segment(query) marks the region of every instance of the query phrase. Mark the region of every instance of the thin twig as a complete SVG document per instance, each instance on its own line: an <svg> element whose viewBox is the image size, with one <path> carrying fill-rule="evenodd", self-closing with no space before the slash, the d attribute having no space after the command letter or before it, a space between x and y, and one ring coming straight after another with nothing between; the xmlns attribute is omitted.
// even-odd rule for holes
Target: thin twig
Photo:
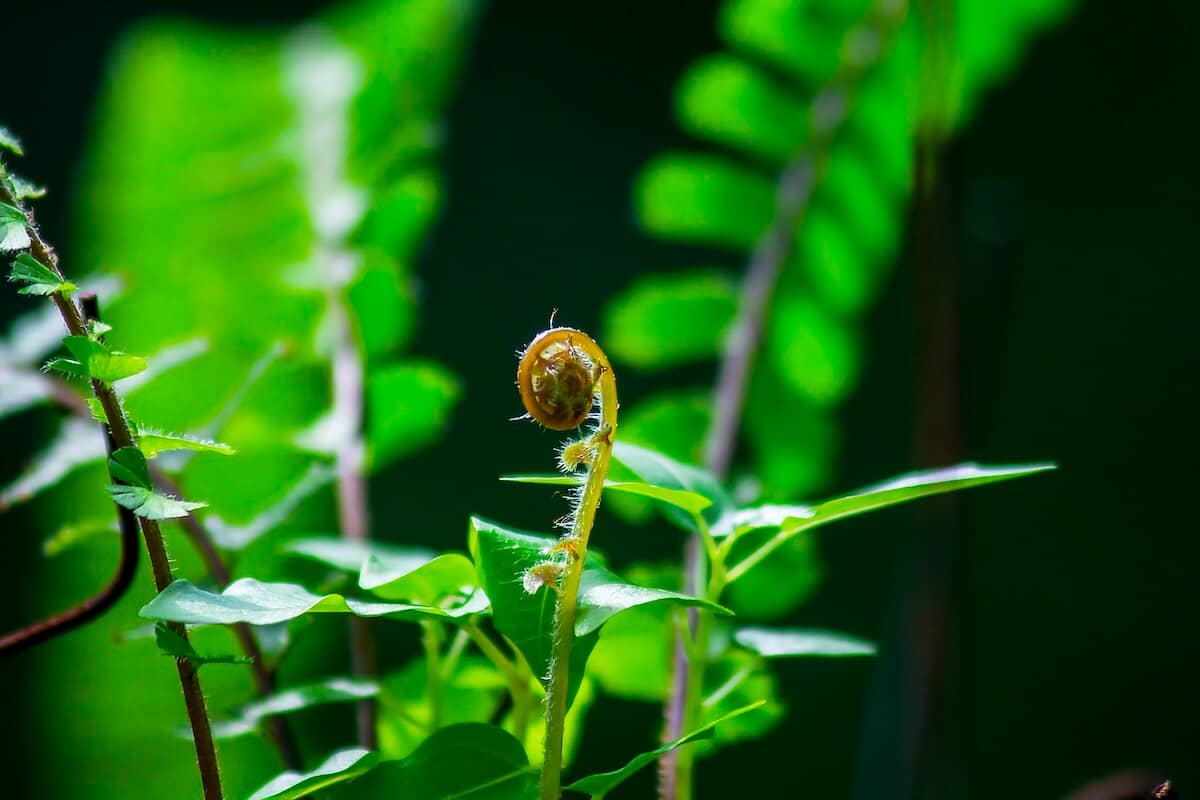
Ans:
<svg viewBox="0 0 1200 800"><path fill-rule="evenodd" d="M332 363L333 401L332 418L338 421L339 437L335 453L337 472L336 491L340 529L344 538L360 542L368 539L370 526L367 483L364 473L365 446L362 437L362 425L364 410L364 361L350 327L349 312L345 300L335 288L330 290L330 313L334 344ZM378 674L377 649L370 620L352 615L349 621L352 673L358 678L370 680ZM378 748L376 723L377 707L373 697L358 701L356 712L358 739L361 746L373 750Z"/></svg>
<svg viewBox="0 0 1200 800"><path fill-rule="evenodd" d="M117 510L121 545L119 563L115 574L106 587L99 593L66 611L53 615L0 638L0 657L11 656L82 626L99 617L119 600L129 588L135 575L139 556L138 529L137 519L130 510L115 504ZM112 436L106 432L109 456L114 450Z"/></svg>
<svg viewBox="0 0 1200 800"><path fill-rule="evenodd" d="M704 454L705 466L719 478L726 477L733 459L754 358L763 336L771 299L780 274L792 252L801 219L807 209L830 146L845 120L852 94L863 73L877 62L907 9L907 0L880 0L865 22L846 35L845 59L829 83L814 96L810 110L811 143L786 166L777 185L774 218L751 254L740 290L739 309L720 362L714 397L713 421L706 438ZM673 679L664 713L664 742L682 737L690 688L703 684L691 671L703 669L703 653L697 653L693 664L681 637L677 637L673 657ZM702 589L705 553L698 535L691 536L685 547L683 570L686 592L693 595ZM659 764L659 791L661 800L678 800L679 749L662 755ZM702 612L692 608L687 611L688 627L696 632ZM875 43L873 48L854 47L858 42Z"/></svg>
<svg viewBox="0 0 1200 800"><path fill-rule="evenodd" d="M205 702L195 665L188 659L176 658L177 669L193 735L205 800L221 800L222 796L218 764ZM92 378L91 387L105 414L113 446L118 449L136 444L119 398L110 386ZM154 519L138 518L150 560L156 587L161 593L173 580L173 574L159 525ZM40 236L31 214L10 191L6 181L0 181L0 200L22 210L26 217L26 229L31 241L30 250L32 256L63 279L56 255ZM71 299L57 291L52 296L70 335L88 336L87 326L79 307ZM188 637L183 624L169 623L169 627L186 641Z"/></svg>

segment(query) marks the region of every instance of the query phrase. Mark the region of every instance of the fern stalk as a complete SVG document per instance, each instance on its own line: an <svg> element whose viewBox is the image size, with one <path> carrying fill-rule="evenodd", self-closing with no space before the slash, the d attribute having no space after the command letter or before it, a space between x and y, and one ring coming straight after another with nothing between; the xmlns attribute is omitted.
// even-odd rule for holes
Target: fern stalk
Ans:
<svg viewBox="0 0 1200 800"><path fill-rule="evenodd" d="M864 74L880 61L909 8L907 0L881 0L869 12L864 22L846 34L843 60L833 78L814 96L809 112L813 141L786 166L777 185L775 217L751 254L740 290L738 311L719 364L714 403L713 420L706 439L704 453L705 465L721 479L727 476L734 454L755 353L761 343L771 299L780 275L793 250L796 231L809 204L828 153L844 123L852 97ZM695 646L689 649L678 641L675 648L672 686L664 712L665 722L664 741L676 740L687 729L688 711L698 700L692 696L701 691L707 652ZM673 749L660 759L660 797L664 800L693 800L692 759ZM697 576L704 573L705 551L697 534L686 543L684 558L685 591L693 595L701 588ZM710 612L689 608L688 625L698 641ZM873 36L879 44L865 57L856 57L854 43Z"/></svg>

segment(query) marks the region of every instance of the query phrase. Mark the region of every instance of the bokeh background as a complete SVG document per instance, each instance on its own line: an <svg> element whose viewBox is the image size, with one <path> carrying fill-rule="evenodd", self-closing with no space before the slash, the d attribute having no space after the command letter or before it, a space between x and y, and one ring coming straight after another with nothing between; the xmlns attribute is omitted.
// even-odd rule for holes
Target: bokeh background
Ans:
<svg viewBox="0 0 1200 800"><path fill-rule="evenodd" d="M955 456L989 462L1055 459L1058 473L965 496L956 505L898 509L848 523L819 537L826 579L791 622L850 631L879 641L881 657L869 662L785 663L779 674L790 713L769 738L733 747L700 766L704 797L722 797L775 784L773 796L978 798L1057 797L1107 775L1134 769L1175 780L1183 798L1200 792L1200 694L1194 679L1200 604L1189 575L1200 552L1193 519L1194 443L1200 438L1194 240L1200 213L1194 94L1196 7L1182 3L1081 3L1074 14L1033 41L1013 73L983 99L969 125L943 154L944 230L956 287L957 373L939 376L953 404L929 420L924 295L908 238L868 321L862 382L837 416L841 441L836 470L821 492L852 488L927 461L929 432L953 430ZM481 15L449 104L443 156L445 207L413 266L420 281L419 317L408 351L439 361L460 377L464 396L443 439L375 477L372 510L384 539L460 548L470 512L542 529L557 512L494 480L502 472L545 470L553 438L505 421L517 413L512 355L557 307L560 322L598 330L604 303L642 272L695 265L692 252L653 241L634 224L630 190L638 170L655 152L688 143L671 117L671 88L688 62L717 48L714 1L687 4L612 2L585 8L546 2L496 2ZM188 744L165 736L183 715L172 703L171 669L146 646L112 642L152 591L146 575L103 627L0 664L5 797L193 797ZM77 191L113 46L132 23L164 14L248 27L298 23L325 7L319 3L118 3L68 10L22 4L5 11L7 77L0 119L26 142L21 172L50 187L38 217L71 271L85 271ZM46 563L39 548L52 522L46 511L28 505L1 514L5 630L81 596L110 569L102 547ZM578 763L581 769L607 769L656 735L660 712L652 705L605 699L593 707ZM0 480L14 477L54 425L54 415L40 412L4 421ZM352 722L347 708L311 717L302 730L305 746L321 752L349 739ZM607 547L633 560L673 555L680 538L666 527ZM343 652L332 624L304 663L336 666ZM634 371L621 375L623 400L632 402L663 382ZM28 301L0 292L0 315L11 320ZM647 771L620 796L651 797L652 775ZM226 759L256 758L254 743L223 747ZM699 368L670 379L693 385L711 374ZM414 646L399 640L384 649L398 658Z"/></svg>

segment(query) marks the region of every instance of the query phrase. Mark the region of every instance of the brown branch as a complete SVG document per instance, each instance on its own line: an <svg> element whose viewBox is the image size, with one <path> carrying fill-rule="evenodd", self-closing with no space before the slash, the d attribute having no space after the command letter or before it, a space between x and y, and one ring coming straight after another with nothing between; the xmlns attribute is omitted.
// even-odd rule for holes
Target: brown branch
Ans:
<svg viewBox="0 0 1200 800"><path fill-rule="evenodd" d="M138 527L135 515L123 507L116 504L121 541L120 558L116 572L108 584L99 593L66 611L53 615L0 638L0 657L15 655L60 635L67 633L96 619L108 610L123 596L130 586L136 573L139 554ZM114 451L112 438L110 434L107 438L109 456Z"/></svg>
<svg viewBox="0 0 1200 800"><path fill-rule="evenodd" d="M195 665L187 659L177 658L176 665L193 735L205 800L221 800L222 796L218 764L205 702ZM90 385L106 416L112 446L116 449L135 445L133 435L119 399L111 387L93 378ZM150 559L156 587L161 593L174 579L159 524L154 520L139 518L141 531ZM56 255L40 236L31 214L9 189L7 181L0 181L0 200L22 210L26 217L26 229L31 241L30 250L33 257L53 271L59 278L64 279ZM66 295L57 291L52 297L71 335L88 336L87 326L79 307ZM168 623L169 627L187 642L187 630L182 624Z"/></svg>
<svg viewBox="0 0 1200 800"><path fill-rule="evenodd" d="M853 94L863 74L878 62L907 10L907 0L880 0L863 23L846 34L843 61L829 83L814 95L809 113L811 141L785 168L776 187L775 216L752 253L740 288L739 308L718 369L713 418L704 449L705 464L719 479L727 476L734 455L751 372L769 314L769 306L778 278L793 250L797 233L830 147L844 123ZM705 668L703 663L690 664L682 638L677 636L673 657L673 680L664 710L664 742L682 737L688 686L698 684L688 672ZM702 577L705 571L705 550L696 534L685 545L683 569L686 593L695 594L703 590ZM675 748L659 758L659 791L661 800L676 800L680 768L691 769L690 763L680 766L680 751ZM695 632L700 611L690 608L687 613L688 627Z"/></svg>

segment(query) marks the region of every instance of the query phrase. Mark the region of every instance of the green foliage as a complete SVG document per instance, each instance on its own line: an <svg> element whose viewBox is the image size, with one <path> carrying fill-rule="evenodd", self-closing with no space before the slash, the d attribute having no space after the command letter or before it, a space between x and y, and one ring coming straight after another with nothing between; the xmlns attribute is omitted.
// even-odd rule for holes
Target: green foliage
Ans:
<svg viewBox="0 0 1200 800"><path fill-rule="evenodd" d="M251 662L248 658L229 655L200 655L188 640L164 624L155 625L155 640L158 647L163 654L179 659L186 660L198 667L208 664L246 664Z"/></svg>
<svg viewBox="0 0 1200 800"><path fill-rule="evenodd" d="M317 682L285 689L247 703L236 710L233 718L213 721L212 730L214 737L222 740L258 732L265 717L290 714L307 709L332 703L344 703L377 696L380 690L378 683L341 677L334 677ZM166 628L160 624L157 628L161 630Z"/></svg>
<svg viewBox="0 0 1200 800"><path fill-rule="evenodd" d="M738 629L733 638L740 645L766 658L775 658L801 656L814 656L837 657L874 655L877 651L874 645L861 639L843 634L814 630L751 628Z"/></svg>
<svg viewBox="0 0 1200 800"><path fill-rule="evenodd" d="M211 624L226 625L242 623L266 625L292 620L309 613L348 613L363 617L387 617L415 622L425 618L440 619L459 618L483 612L487 607L487 598L477 591L449 607L367 601L347 598L339 594L315 595L297 584L264 582L251 578L242 578L232 583L222 592L216 593L205 590L184 579L177 580L142 608L140 614L143 618L194 624Z"/></svg>
<svg viewBox="0 0 1200 800"><path fill-rule="evenodd" d="M470 544L480 579L491 600L493 619L497 628L520 650L536 676L549 675L555 613L555 588L540 584L523 583L512 576L526 576L533 568L548 562L548 554L554 552L556 539L516 530L476 517L471 519ZM589 553L581 582L571 658L572 686L577 689L589 655L604 623L630 609L660 605L703 607L722 613L724 609L714 603L667 590L630 584L608 569L595 553Z"/></svg>
<svg viewBox="0 0 1200 800"><path fill-rule="evenodd" d="M333 753L315 769L305 773L289 771L277 776L250 796L249 800L293 800L356 778L364 774L374 767L378 761L377 754L358 748L349 748Z"/></svg>
<svg viewBox="0 0 1200 800"><path fill-rule="evenodd" d="M110 385L116 381L136 375L147 369L147 360L141 357L113 351L101 341L87 336L68 336L62 339L67 349L74 358L58 358L49 362L45 368L70 377L93 379Z"/></svg>
<svg viewBox="0 0 1200 800"><path fill-rule="evenodd" d="M64 281L51 269L28 254L23 252L18 255L13 263L9 277L10 281L26 284L19 290L19 294L47 296L58 292L68 296L78 288L75 284ZM23 233L25 218L20 211L4 204L0 204L0 219L5 219L0 225L16 225ZM19 244L15 247L5 247L10 242L15 243L20 241L7 234L0 234L0 250L24 247L30 244L27 235L23 245ZM19 217L19 222L12 217Z"/></svg>
<svg viewBox="0 0 1200 800"><path fill-rule="evenodd" d="M109 461L109 469L113 479L121 482L109 485L108 490L115 502L144 518L154 520L172 519L186 516L193 511L205 507L206 503L185 501L162 494L154 489L148 470L145 456L135 447L124 447L115 451Z"/></svg>
<svg viewBox="0 0 1200 800"><path fill-rule="evenodd" d="M22 250L30 246L31 240L26 229L27 223L25 215L18 209L6 203L0 203L0 252Z"/></svg>
<svg viewBox="0 0 1200 800"><path fill-rule="evenodd" d="M638 771L651 763L660 756L683 745L713 736L713 729L720 724L753 710L762 705L761 701L730 712L707 723L702 727L680 738L647 752L637 755L623 767L615 771L596 774L579 779L568 785L567 789L582 792L596 798L606 795Z"/></svg>
<svg viewBox="0 0 1200 800"><path fill-rule="evenodd" d="M6 127L0 126L0 150L6 150L17 155L23 155L23 149L20 140L9 130Z"/></svg>

